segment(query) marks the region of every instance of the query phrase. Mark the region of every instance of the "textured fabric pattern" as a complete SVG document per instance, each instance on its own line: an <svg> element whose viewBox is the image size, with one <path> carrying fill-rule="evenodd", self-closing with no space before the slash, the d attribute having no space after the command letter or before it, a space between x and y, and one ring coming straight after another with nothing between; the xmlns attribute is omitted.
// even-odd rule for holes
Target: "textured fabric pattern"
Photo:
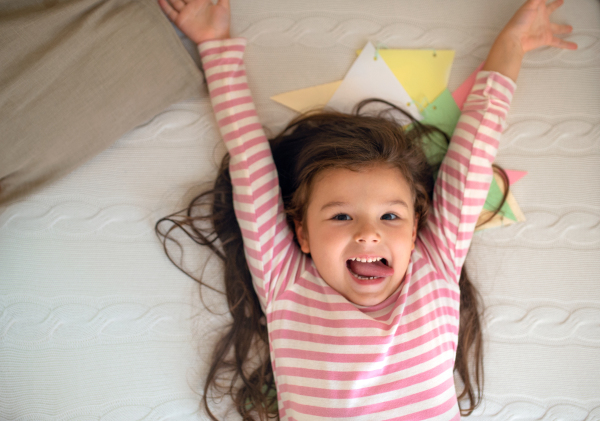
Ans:
<svg viewBox="0 0 600 421"><path fill-rule="evenodd" d="M183 208L215 178L217 165L225 150L207 94L199 98L172 105L69 174L10 205L0 207L0 420L71 421L203 421L209 419L200 404L202 389L215 340L228 320L225 297L203 288L204 302L199 300L197 285L169 262L153 231L157 219ZM471 278L484 297L485 390L482 404L466 421L600 421L600 287L600 188L600 8L597 0L569 0L556 12L555 21L573 25L574 32L564 37L579 44L578 51L543 49L526 54L496 160L503 168L529 171L512 189L528 221L522 223L475 233L466 262ZM270 99L272 95L342 79L367 40L394 48L448 48L456 51L448 88L452 91L484 60L495 37L522 1L468 0L461 2L450 0L232 0L232 33L247 39L246 70L257 112L266 130L276 134L296 114ZM200 270L210 251L184 241L186 267ZM227 398L211 404L221 420L241 420ZM222 290L222 268L213 257L204 280Z"/></svg>
<svg viewBox="0 0 600 421"><path fill-rule="evenodd" d="M149 120L173 103L201 96L201 75L179 41L173 29L154 0L101 2L97 0L44 2L28 0L24 1L3 1L0 5L0 131L0 203L14 200L61 177L91 159L133 128Z"/></svg>
<svg viewBox="0 0 600 421"><path fill-rule="evenodd" d="M205 42L199 47L218 125L231 158L230 165L236 215L242 231L247 262L268 323L271 358L276 379L280 417L285 420L340 418L362 420L372 419L374 413L380 419L438 419L455 420L460 418L454 386L453 369L458 331L459 291L457 282L492 176L491 166L515 86L511 80L497 73L481 71L468 99L440 170L434 194L432 214L418 238L401 289L376 307L358 308L327 285L310 259L297 248L285 217L275 168L267 139L259 122L248 86L243 60L246 41L239 39Z"/></svg>

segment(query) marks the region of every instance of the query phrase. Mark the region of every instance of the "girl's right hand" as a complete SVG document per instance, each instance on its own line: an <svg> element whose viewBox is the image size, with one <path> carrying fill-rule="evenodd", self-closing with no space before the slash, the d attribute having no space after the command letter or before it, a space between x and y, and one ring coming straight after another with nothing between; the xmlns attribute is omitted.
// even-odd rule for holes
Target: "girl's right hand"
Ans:
<svg viewBox="0 0 600 421"><path fill-rule="evenodd" d="M163 11L174 24L189 38L197 44L210 40L222 39L226 39L230 37L230 11L229 0L218 0L217 4L213 4L212 0L158 0L159 5Z"/></svg>

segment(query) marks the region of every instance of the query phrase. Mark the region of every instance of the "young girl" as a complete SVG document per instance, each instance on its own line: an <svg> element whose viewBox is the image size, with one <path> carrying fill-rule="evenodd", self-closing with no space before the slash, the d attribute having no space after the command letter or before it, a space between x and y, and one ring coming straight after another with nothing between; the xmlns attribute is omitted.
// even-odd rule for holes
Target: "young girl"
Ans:
<svg viewBox="0 0 600 421"><path fill-rule="evenodd" d="M544 45L573 49L577 46L554 36L572 31L569 26L549 23L549 16L563 1L529 0L519 9L496 40L470 94L433 188L431 170L417 140L424 130L406 131L384 118L326 112L300 117L269 144L263 133L247 85L243 61L245 39L229 38L229 1L223 0L214 5L208 0L158 0L164 12L190 38L198 44L217 122L228 150L214 189L193 201L185 219L197 241L208 246L225 261L225 282L234 324L217 345L205 389L204 402L224 369L234 372L229 390L243 419L250 419L253 412L263 418L274 412L282 420L321 419L394 420L459 420L459 399L466 395L470 401L469 414L480 399L480 370L475 370L476 391L466 361L473 342L480 362L480 335L473 287L460 274L491 181L492 166L524 53ZM457 369L465 388L458 400L452 370ZM195 209L203 203L209 204L208 215L194 215ZM215 229L207 235L198 222L209 220Z"/></svg>

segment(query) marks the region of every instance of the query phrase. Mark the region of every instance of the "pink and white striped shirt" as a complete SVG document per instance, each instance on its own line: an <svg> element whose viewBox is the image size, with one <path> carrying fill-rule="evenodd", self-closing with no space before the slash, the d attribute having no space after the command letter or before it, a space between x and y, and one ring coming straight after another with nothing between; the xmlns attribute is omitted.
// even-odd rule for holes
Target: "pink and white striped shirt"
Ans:
<svg viewBox="0 0 600 421"><path fill-rule="evenodd" d="M419 234L403 283L398 291L376 307L361 308L351 303L330 287L320 276L310 257L302 253L293 240L293 232L286 223L276 170L268 142L263 132L248 88L243 59L246 41L238 38L204 43L199 46L213 107L223 139L231 156L230 169L234 192L234 208L243 235L245 252L255 289L267 319L271 359L276 380L279 414L282 420L323 420L327 419L378 420L460 420L453 375L459 320L459 297L458 278L468 250L478 216L485 201L492 176L491 167L515 87L513 80L494 72L480 72L451 141L449 150L442 164L435 189L432 211L426 226Z"/></svg>

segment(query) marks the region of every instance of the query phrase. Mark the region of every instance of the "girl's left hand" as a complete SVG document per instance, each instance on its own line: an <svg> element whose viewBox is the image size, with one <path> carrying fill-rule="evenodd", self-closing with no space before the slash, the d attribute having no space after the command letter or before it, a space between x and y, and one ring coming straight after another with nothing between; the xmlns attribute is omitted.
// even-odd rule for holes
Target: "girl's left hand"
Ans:
<svg viewBox="0 0 600 421"><path fill-rule="evenodd" d="M543 46L549 46L553 47L573 50L577 49L577 44L560 39L555 35L571 33L573 28L568 25L562 25L550 22L550 15L563 4L564 0L556 0L546 5L546 0L529 0L518 10L502 31L502 35L513 38L520 46L523 53L530 51Z"/></svg>
<svg viewBox="0 0 600 421"><path fill-rule="evenodd" d="M229 0L218 0L217 4L213 4L212 0L158 0L159 5L163 11L176 26L189 38L197 44L210 40L221 39L225 39L230 37L230 11Z"/></svg>
<svg viewBox="0 0 600 421"><path fill-rule="evenodd" d="M561 25L550 22L550 15L563 4L563 0L556 0L546 5L546 0L527 0L515 14L497 37L486 60L483 70L496 71L516 81L522 64L523 56L527 52L543 46L548 46L573 50L577 49L577 44L560 39L555 35L573 32L570 25Z"/></svg>

